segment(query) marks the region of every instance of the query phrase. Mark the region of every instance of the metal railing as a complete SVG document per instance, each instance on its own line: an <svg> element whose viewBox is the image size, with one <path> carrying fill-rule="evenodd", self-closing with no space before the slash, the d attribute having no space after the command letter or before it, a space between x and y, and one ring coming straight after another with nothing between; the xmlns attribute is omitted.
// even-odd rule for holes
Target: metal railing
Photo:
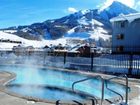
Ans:
<svg viewBox="0 0 140 105"><path fill-rule="evenodd" d="M112 92L118 95L119 97L120 95L121 100L123 100L123 96L117 92L109 88L107 84L109 83L106 81L105 82L106 89L107 89Z"/></svg>
<svg viewBox="0 0 140 105"><path fill-rule="evenodd" d="M73 103L74 101L74 105L76 104L77 105L87 105L85 104L84 104L76 100L72 100ZM57 100L55 103L55 105L63 105L63 100L61 103L61 100ZM92 103L92 105L97 105L97 102L96 104L94 99L91 99ZM65 102L64 105L66 105ZM72 102L71 104L73 105Z"/></svg>
<svg viewBox="0 0 140 105"><path fill-rule="evenodd" d="M75 91L74 88L74 86L78 83L82 82L95 78L100 78L102 82L102 87L101 85L102 90L101 95L101 104L99 105L103 105L104 97L104 78L103 80L102 76L98 75L96 76L94 76L87 78L77 81L75 81L72 85L72 90ZM96 97L95 100L97 101Z"/></svg>
<svg viewBox="0 0 140 105"><path fill-rule="evenodd" d="M111 77L113 78L106 79L106 81L111 81L113 79L118 79L122 77L124 77L126 80L126 84L125 97L125 102L127 105L128 101L128 79L127 75L118 75L120 76ZM123 101L123 96L117 92L107 87L107 82L106 83L106 88L111 91L120 96Z"/></svg>
<svg viewBox="0 0 140 105"><path fill-rule="evenodd" d="M123 96L117 92L111 89L107 86L107 82L113 80L113 79L117 79L123 77L126 79L126 84L125 97L125 102L127 105L128 101L128 79L127 75L121 75L117 76L107 79L102 78L100 75L96 75L98 76L95 76L87 78L77 81L75 81L72 85L72 90L75 91L74 88L74 86L78 83L82 82L95 78L100 78L102 82L102 87L101 100L101 104L99 105L103 105L104 97L104 85L105 85L107 89L120 96L122 101L123 101ZM97 103L97 99L95 97L95 99Z"/></svg>

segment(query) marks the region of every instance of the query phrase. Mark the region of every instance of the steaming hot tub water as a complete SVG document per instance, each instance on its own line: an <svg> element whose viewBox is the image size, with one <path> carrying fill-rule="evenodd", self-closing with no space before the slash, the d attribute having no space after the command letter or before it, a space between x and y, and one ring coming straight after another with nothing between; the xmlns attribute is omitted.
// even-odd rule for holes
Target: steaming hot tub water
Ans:
<svg viewBox="0 0 140 105"><path fill-rule="evenodd" d="M8 85L7 86L8 90L17 94L25 96L29 96L41 99L51 100L52 101L61 100L68 101L75 100L82 101L87 100L88 96L81 94L77 94L71 91L66 91L68 88L68 90L71 89L72 85L73 82L79 80L83 79L88 77L88 76L70 72L54 70L50 70L46 68L25 67L21 66L9 66L5 65L7 66L0 66L0 68L1 70L15 73L17 75L15 80L14 80ZM86 93L92 96L98 97L101 98L101 81L98 79L93 79L75 85L75 89ZM110 82L108 83L108 87L116 91L121 94L125 94L125 86L118 84ZM108 99L118 96L105 88L105 98Z"/></svg>

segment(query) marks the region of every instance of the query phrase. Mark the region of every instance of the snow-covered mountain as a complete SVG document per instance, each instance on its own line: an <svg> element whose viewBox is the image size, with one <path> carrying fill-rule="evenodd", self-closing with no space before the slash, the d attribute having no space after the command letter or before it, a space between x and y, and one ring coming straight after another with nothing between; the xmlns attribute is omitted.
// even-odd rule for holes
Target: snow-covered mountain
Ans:
<svg viewBox="0 0 140 105"><path fill-rule="evenodd" d="M136 13L137 11L121 3L117 1L115 1L108 7L99 9L99 11L98 11L101 17L105 19L106 20L108 20L112 18L113 17L115 17L121 14L127 15L128 14L132 13Z"/></svg>
<svg viewBox="0 0 140 105"><path fill-rule="evenodd" d="M92 41L96 41L100 46L101 44L101 43L109 40L111 36L112 32L111 24L109 20L114 17L118 16L121 14L127 14L136 13L137 11L119 2L115 1L111 4L111 5L105 8L100 9L88 10L82 10L73 14L57 19L52 20L48 20L44 22L40 23L35 23L31 25L27 26L12 27L8 29L17 30L14 32L13 33L21 37L23 37L27 39L39 40L46 39L56 39L63 38L74 39L76 38L88 40L88 39L92 39Z"/></svg>

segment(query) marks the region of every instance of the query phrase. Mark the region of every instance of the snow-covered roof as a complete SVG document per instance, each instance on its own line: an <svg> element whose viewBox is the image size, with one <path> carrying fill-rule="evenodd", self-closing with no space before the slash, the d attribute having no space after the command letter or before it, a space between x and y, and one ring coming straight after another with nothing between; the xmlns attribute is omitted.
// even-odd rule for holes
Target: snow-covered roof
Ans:
<svg viewBox="0 0 140 105"><path fill-rule="evenodd" d="M140 13L132 13L134 14L124 15L122 14L117 17L110 19L111 22L119 21L123 21L127 20L131 22L135 20L135 19L139 19L140 17Z"/></svg>

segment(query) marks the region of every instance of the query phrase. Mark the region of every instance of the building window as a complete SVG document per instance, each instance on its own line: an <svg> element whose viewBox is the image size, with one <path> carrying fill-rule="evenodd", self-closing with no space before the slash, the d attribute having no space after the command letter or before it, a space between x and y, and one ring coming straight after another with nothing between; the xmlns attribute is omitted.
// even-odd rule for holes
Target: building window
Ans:
<svg viewBox="0 0 140 105"><path fill-rule="evenodd" d="M118 22L115 22L115 27L119 27L120 23L121 22L116 21Z"/></svg>
<svg viewBox="0 0 140 105"><path fill-rule="evenodd" d="M124 46L118 46L117 48L117 52L123 52L124 50Z"/></svg>
<svg viewBox="0 0 140 105"><path fill-rule="evenodd" d="M118 41L119 40L123 40L124 38L124 34L120 34L118 35L117 36Z"/></svg>
<svg viewBox="0 0 140 105"><path fill-rule="evenodd" d="M121 24L121 28L124 28L125 26L125 21L122 21Z"/></svg>

